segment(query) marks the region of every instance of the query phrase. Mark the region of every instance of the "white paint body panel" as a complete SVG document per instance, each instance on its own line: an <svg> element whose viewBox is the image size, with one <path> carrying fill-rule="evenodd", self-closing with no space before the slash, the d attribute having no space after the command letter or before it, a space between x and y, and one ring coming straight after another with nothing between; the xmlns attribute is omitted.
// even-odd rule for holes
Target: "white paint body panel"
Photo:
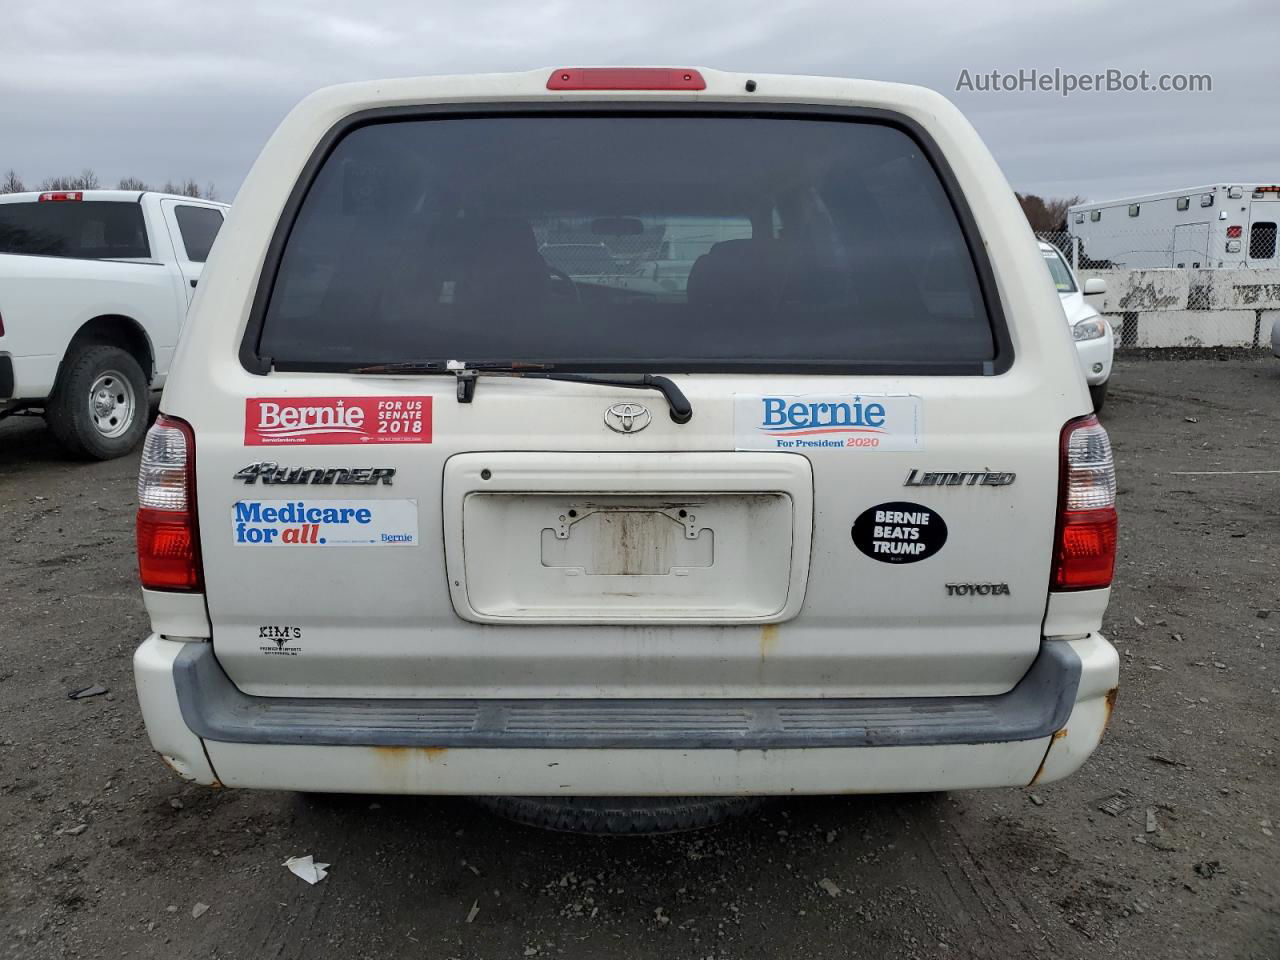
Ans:
<svg viewBox="0 0 1280 960"><path fill-rule="evenodd" d="M211 629L203 595L199 594L143 589L144 602L149 615L153 632L167 638L195 638L206 639L211 636Z"/></svg>
<svg viewBox="0 0 1280 960"><path fill-rule="evenodd" d="M183 273L186 255L179 244L176 250L161 206L167 200L160 194L145 193L140 200L151 252L150 260L102 260L0 254L0 314L4 320L4 332L0 339L0 353L11 356L15 375L14 399L45 399L51 392L68 345L83 325L99 316L119 316L131 319L145 332L154 358L156 386L165 381L185 315L191 290ZM84 201L139 203L138 191L82 191ZM0 204L36 202L37 193L0 196ZM182 197L183 204L226 210L226 205Z"/></svg>
<svg viewBox="0 0 1280 960"><path fill-rule="evenodd" d="M194 428L201 545L214 650L226 674L246 694L268 697L866 697L979 695L1006 692L1024 675L1041 645L1056 508L1061 427L1092 409L1058 299L1013 193L971 126L943 97L923 89L863 81L757 75L758 93L744 93L745 76L707 70L703 93L584 92L569 100L834 104L890 110L925 127L947 159L989 255L1015 358L1012 368L997 376L672 374L696 412L689 424L673 424L658 393L525 378L481 378L473 403L457 403L453 377L290 373L250 374L237 358L264 257L287 198L313 150L334 124L363 109L420 104L552 101L545 70L513 75L421 78L344 86L318 92L294 110L267 144L240 192L201 280L161 407ZM538 496L589 490L648 503L646 463L705 463L714 488L761 490L754 457L805 462L771 487L790 497L791 540L771 545L767 566L788 562L786 599L740 600L740 617L640 616L564 615L565 603L541 623L520 622L518 603L498 588L503 574L467 568L465 515L484 463L525 463L573 456L581 465L525 481ZM1026 783L1044 756L1045 742L974 746L847 750L847 759L821 751L651 753L644 751L450 751L447 764L426 756L389 759L372 749L208 744L226 783L308 789L464 792L728 793L942 788ZM246 494L271 500L316 488L251 488L231 478L249 462L271 459L283 466L396 468L395 484L325 489L324 496L417 501L419 544L355 551L245 548L234 544L226 518ZM851 394L916 398L919 434L899 448L736 453L735 396L763 393L801 398ZM245 447L246 397L430 398L431 443ZM912 564L879 563L853 547L850 526L862 511L888 501L917 501L945 519L949 539L936 555ZM903 487L910 470L1016 472L1016 483L1001 486ZM645 430L623 436L604 425L607 407L641 401L655 415ZM298 656L264 656L258 630L269 623L299 628ZM1106 591L1080 603L1072 624L1099 629ZM978 581L1009 585L996 595L951 595L945 584ZM492 543L502 520L483 516ZM691 488L696 471L684 471L676 485ZM483 604L469 587L483 580ZM777 584L774 567L760 583Z"/></svg>

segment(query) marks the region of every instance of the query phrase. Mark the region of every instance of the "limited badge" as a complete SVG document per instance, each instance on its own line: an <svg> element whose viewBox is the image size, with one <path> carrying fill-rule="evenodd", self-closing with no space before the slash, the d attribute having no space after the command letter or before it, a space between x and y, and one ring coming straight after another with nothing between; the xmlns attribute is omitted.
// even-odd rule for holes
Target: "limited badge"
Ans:
<svg viewBox="0 0 1280 960"><path fill-rule="evenodd" d="M947 538L947 526L941 517L930 508L911 502L887 502L871 507L858 516L852 527L852 540L860 551L874 560L893 564L914 563L934 555L943 547Z"/></svg>

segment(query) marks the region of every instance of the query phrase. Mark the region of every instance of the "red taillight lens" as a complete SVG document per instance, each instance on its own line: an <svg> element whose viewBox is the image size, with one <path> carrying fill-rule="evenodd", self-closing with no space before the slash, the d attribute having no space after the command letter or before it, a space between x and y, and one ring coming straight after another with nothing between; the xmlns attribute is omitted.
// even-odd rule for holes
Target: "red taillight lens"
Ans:
<svg viewBox="0 0 1280 960"><path fill-rule="evenodd" d="M75 192L57 191L41 193L38 198L38 202L82 201L82 192Z"/></svg>
<svg viewBox="0 0 1280 960"><path fill-rule="evenodd" d="M1238 225L1233 225L1227 227L1226 236L1229 239L1239 239L1242 235L1242 227Z"/></svg>
<svg viewBox="0 0 1280 960"><path fill-rule="evenodd" d="M671 68L575 68L560 68L552 72L546 85L548 90L705 90L706 83L699 71L691 69Z"/></svg>
<svg viewBox="0 0 1280 960"><path fill-rule="evenodd" d="M161 415L148 432L144 445L138 483L137 544L139 570L142 586L148 589L194 591L202 589L198 527L196 516L194 462L194 437L190 426L183 421Z"/></svg>
<svg viewBox="0 0 1280 960"><path fill-rule="evenodd" d="M1062 431L1059 512L1055 537L1052 588L1056 590L1098 589L1111 585L1115 566L1118 522L1115 506L1115 478L1114 463L1108 435L1094 415L1068 422Z"/></svg>
<svg viewBox="0 0 1280 960"><path fill-rule="evenodd" d="M137 540L140 576L143 586L148 589L181 590L197 590L200 586L197 539L190 515L151 509L139 509L137 519Z"/></svg>

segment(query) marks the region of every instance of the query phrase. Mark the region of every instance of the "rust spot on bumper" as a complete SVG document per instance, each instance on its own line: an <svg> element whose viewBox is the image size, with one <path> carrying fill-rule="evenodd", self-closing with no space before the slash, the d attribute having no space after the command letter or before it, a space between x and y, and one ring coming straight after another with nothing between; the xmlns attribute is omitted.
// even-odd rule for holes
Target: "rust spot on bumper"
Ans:
<svg viewBox="0 0 1280 960"><path fill-rule="evenodd" d="M775 623L764 625L761 630L760 641L760 659L763 660L772 653L778 643L779 625Z"/></svg>
<svg viewBox="0 0 1280 960"><path fill-rule="evenodd" d="M1110 689L1105 696L1105 714L1103 726L1103 731L1105 731L1109 725L1113 714L1114 708L1118 693L1118 687Z"/></svg>
<svg viewBox="0 0 1280 960"><path fill-rule="evenodd" d="M1029 787L1034 786L1040 779L1043 774L1046 763L1054 744L1059 740L1065 738L1068 734L1068 730L1064 727L1053 734L1043 757L1034 775L1027 785Z"/></svg>
<svg viewBox="0 0 1280 960"><path fill-rule="evenodd" d="M374 751L375 755L381 758L394 761L404 761L413 755L420 755L429 761L440 758L447 753L449 748L443 747L418 747L396 746L375 746L370 748Z"/></svg>

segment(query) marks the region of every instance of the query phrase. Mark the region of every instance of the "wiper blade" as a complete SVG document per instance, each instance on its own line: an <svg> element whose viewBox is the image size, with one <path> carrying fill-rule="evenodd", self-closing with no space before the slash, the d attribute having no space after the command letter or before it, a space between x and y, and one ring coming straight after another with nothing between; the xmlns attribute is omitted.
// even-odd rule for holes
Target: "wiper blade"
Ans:
<svg viewBox="0 0 1280 960"><path fill-rule="evenodd" d="M553 369L553 365L538 362L488 361L471 362L469 361L409 360L362 366L351 368L345 372L359 374L403 374L460 373L468 371L503 373L518 373L522 371L544 371Z"/></svg>
<svg viewBox="0 0 1280 960"><path fill-rule="evenodd" d="M674 422L682 424L690 421L693 413L689 400L675 383L665 376L642 373L603 374L555 372L555 365L551 363L506 361L409 360L353 368L347 372L361 374L399 374L404 375L453 373L457 380L457 400L461 403L472 403L479 374L515 376L639 389L652 389L661 392L668 403L670 416Z"/></svg>

